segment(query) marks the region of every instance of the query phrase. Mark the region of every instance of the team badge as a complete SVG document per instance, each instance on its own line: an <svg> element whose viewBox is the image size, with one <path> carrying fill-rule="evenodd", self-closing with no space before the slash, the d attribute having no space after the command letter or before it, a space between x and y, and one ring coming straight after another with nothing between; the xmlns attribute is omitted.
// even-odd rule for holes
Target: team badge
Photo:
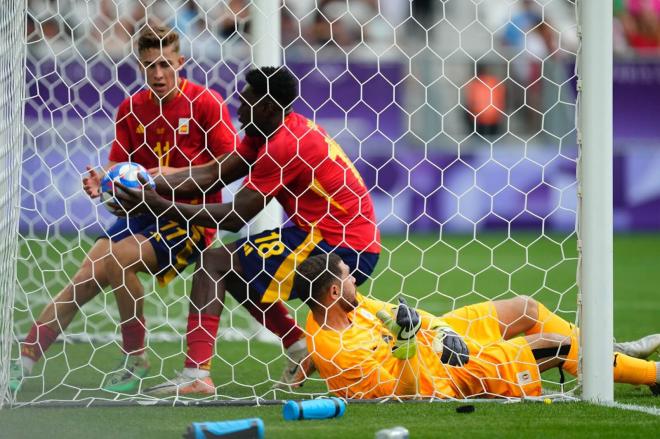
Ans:
<svg viewBox="0 0 660 439"><path fill-rule="evenodd" d="M522 371L517 374L517 376L518 384L523 385L528 384L532 382L532 376L530 372L528 371Z"/></svg>
<svg viewBox="0 0 660 439"><path fill-rule="evenodd" d="M189 118L179 118L178 133L184 135L190 134L189 133Z"/></svg>

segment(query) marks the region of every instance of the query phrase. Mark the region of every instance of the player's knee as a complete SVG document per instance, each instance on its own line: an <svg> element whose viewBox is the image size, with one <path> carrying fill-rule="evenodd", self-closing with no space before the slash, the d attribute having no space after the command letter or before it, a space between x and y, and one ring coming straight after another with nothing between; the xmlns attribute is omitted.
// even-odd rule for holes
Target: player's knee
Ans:
<svg viewBox="0 0 660 439"><path fill-rule="evenodd" d="M570 347L571 343L571 338L561 334L553 333L544 333L540 335L542 339L552 346L557 347Z"/></svg>
<svg viewBox="0 0 660 439"><path fill-rule="evenodd" d="M534 299L526 295L522 295L516 299L520 302L520 306L522 309L522 313L530 322L535 323L538 321L538 302Z"/></svg>
<svg viewBox="0 0 660 439"><path fill-rule="evenodd" d="M124 273L131 272L135 272L139 271L141 264L140 249L135 246L132 242L126 243L123 241L112 246L109 253L104 259L104 268L108 277L111 279L116 276L120 276Z"/></svg>

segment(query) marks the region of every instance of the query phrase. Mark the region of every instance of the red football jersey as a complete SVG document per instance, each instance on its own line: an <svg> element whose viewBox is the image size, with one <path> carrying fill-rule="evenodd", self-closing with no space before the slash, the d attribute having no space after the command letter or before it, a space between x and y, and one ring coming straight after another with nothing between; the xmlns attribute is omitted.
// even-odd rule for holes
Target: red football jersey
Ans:
<svg viewBox="0 0 660 439"><path fill-rule="evenodd" d="M315 224L325 241L332 245L376 253L380 251L380 236L375 217L373 202L359 173L341 148L321 127L299 114L292 113L286 116L284 124L268 141L256 138L244 138L238 149L242 156L253 163L245 182L248 188L276 198L294 223L305 230L309 230Z"/></svg>
<svg viewBox="0 0 660 439"><path fill-rule="evenodd" d="M151 91L144 89L123 101L118 110L116 120L116 136L110 151L109 160L116 162L128 161L138 163L148 169L160 166L183 168L206 163L216 157L234 150L237 136L224 101L218 93L182 78L179 85L179 93L175 98L164 104L153 98ZM206 194L206 203L221 203L221 191ZM206 238L209 245L216 234L214 229L207 229ZM177 201L197 204L203 201L202 197L190 200L177 199Z"/></svg>

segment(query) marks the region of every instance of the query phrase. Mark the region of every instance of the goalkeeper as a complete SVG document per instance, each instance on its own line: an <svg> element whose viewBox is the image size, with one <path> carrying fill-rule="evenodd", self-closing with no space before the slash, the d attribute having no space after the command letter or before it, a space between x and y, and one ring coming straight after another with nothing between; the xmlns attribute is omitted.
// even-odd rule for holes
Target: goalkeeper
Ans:
<svg viewBox="0 0 660 439"><path fill-rule="evenodd" d="M339 396L352 398L405 397L470 398L541 396L541 372L557 367L575 376L578 356L577 328L529 297L521 296L513 299L484 302L457 309L439 318L411 307L401 298L398 306L364 297L356 291L355 280L339 257L331 254L310 257L298 267L294 288L311 309L307 319L307 342L315 365L331 391ZM660 346L660 335L653 335L639 341L615 344L614 381L649 386L654 394L658 394L660 376L659 363L634 357L647 357Z"/></svg>

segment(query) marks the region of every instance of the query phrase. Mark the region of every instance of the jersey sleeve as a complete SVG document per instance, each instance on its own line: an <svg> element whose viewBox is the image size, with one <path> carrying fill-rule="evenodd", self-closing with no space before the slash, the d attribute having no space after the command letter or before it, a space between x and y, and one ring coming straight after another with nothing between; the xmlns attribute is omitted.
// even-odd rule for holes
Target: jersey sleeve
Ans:
<svg viewBox="0 0 660 439"><path fill-rule="evenodd" d="M417 309L420 315L421 319L421 329L430 330L435 330L443 327L447 327L451 328L450 324L440 317L435 316L423 310Z"/></svg>
<svg viewBox="0 0 660 439"><path fill-rule="evenodd" d="M435 316L423 310L416 308L421 318L421 329L430 330L435 330L442 327L451 327L450 324L440 317ZM376 315L377 312L381 310L386 310L393 314L397 306L396 305L371 298L359 294L358 299L372 314Z"/></svg>
<svg viewBox="0 0 660 439"><path fill-rule="evenodd" d="M245 184L248 188L259 192L266 196L276 196L283 187L294 181L303 170L305 165L301 159L294 154L289 154L285 145L277 144L284 141L281 139L277 139L270 142L260 154L252 165L249 173L245 180Z"/></svg>
<svg viewBox="0 0 660 439"><path fill-rule="evenodd" d="M207 138L206 145L210 154L216 157L231 152L235 149L238 138L226 105L221 97L218 93L208 90L203 94L203 98L196 107L196 111L201 113L199 120L201 127L206 133Z"/></svg>
<svg viewBox="0 0 660 439"><path fill-rule="evenodd" d="M117 162L122 162L129 161L130 155L133 149L131 138L131 133L129 123L129 118L131 117L129 100L125 100L119 107L117 113L115 123L115 138L111 146L108 161Z"/></svg>

